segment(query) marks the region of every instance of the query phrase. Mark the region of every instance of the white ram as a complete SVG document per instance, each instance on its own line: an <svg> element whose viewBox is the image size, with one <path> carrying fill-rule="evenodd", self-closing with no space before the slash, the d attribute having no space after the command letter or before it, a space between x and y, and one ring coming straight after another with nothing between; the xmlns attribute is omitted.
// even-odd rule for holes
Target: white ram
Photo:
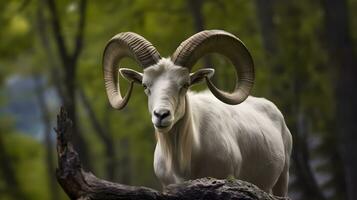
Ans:
<svg viewBox="0 0 357 200"><path fill-rule="evenodd" d="M110 40L105 49L103 59L104 78L108 97L112 106L117 109L122 109L129 100L132 89L134 83L142 84L148 97L148 107L151 114L157 140L154 158L154 165L155 173L164 186L173 183L178 183L186 180L204 177L226 178L232 176L253 183L264 190L279 196L287 196L289 173L289 162L292 146L292 138L282 115L275 105L266 99L248 96L254 81L254 66L250 54L242 42L232 34L218 30L211 30L197 33L182 43L170 58L162 58L152 44L137 34L128 32L118 34ZM238 77L235 92L229 93L219 90L210 80L214 73L213 69L204 68L190 74L191 67L203 56L208 53L219 53L229 58L235 67ZM126 95L122 97L119 89L115 85L114 75L116 71L115 65L124 57L130 57L136 60L138 64L144 68L143 73L124 68L119 69L121 75L131 82L130 86ZM212 93L208 92L196 93L189 91L189 86L205 80Z"/></svg>

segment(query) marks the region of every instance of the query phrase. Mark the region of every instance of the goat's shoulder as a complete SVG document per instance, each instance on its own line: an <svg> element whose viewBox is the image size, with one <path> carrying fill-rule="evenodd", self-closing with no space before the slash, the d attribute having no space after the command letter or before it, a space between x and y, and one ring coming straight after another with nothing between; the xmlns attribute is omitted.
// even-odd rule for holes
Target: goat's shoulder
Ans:
<svg viewBox="0 0 357 200"><path fill-rule="evenodd" d="M200 104L205 103L211 103L220 102L209 90L206 90L198 92L193 91L189 91L187 94L189 97L191 102Z"/></svg>
<svg viewBox="0 0 357 200"><path fill-rule="evenodd" d="M261 114L267 115L270 118L275 121L279 121L284 120L284 118L281 112L274 103L270 101L265 98L250 96L241 104L251 107L257 112Z"/></svg>
<svg viewBox="0 0 357 200"><path fill-rule="evenodd" d="M191 92L191 90L188 94L191 107L191 110L196 117L201 118L203 117L207 119L209 118L216 119L228 114L229 110L233 110L232 109L229 105L222 102L215 97L210 91L206 90L207 91L195 92Z"/></svg>
<svg viewBox="0 0 357 200"><path fill-rule="evenodd" d="M269 120L282 122L284 119L283 115L274 103L264 98L259 97L249 96L245 101L240 104L232 106L224 103L219 100L215 97L207 90L200 92L190 92L188 93L191 104L193 106L195 111L201 110L200 111L201 114L206 114L213 115L211 114L229 116L229 112L242 113L240 114L256 115L265 116L271 119Z"/></svg>

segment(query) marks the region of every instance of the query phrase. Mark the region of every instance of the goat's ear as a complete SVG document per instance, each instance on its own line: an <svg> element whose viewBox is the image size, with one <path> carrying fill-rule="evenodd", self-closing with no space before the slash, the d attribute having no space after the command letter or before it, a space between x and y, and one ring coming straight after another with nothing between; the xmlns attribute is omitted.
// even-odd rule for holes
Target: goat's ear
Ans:
<svg viewBox="0 0 357 200"><path fill-rule="evenodd" d="M215 70L211 68L202 68L204 69L200 69L195 72L190 74L190 83L191 85L202 82L203 81L205 77L211 78L214 74Z"/></svg>
<svg viewBox="0 0 357 200"><path fill-rule="evenodd" d="M121 76L125 78L126 79L131 82L132 81L136 83L141 84L142 82L142 75L143 77L142 73L140 73L134 70L126 68L120 68L119 71Z"/></svg>

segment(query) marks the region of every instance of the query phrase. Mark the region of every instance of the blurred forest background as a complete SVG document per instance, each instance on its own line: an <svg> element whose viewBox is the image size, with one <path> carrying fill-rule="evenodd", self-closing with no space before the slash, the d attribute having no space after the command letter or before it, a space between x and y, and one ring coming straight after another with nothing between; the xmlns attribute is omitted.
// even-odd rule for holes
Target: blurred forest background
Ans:
<svg viewBox="0 0 357 200"><path fill-rule="evenodd" d="M153 155L155 139L148 111L146 98L141 87L135 86L133 97L124 111L116 111L109 106L104 87L101 62L103 50L108 40L119 32L130 31L138 33L153 43L163 56L170 56L181 42L194 33L206 29L223 29L236 35L243 41L251 52L256 65L256 81L252 95L264 97L274 102L282 110L294 138L293 162L291 170L290 196L294 199L308 199L315 200L340 199L357 200L357 132L355 127L357 108L357 56L356 52L357 26L357 0L205 0L173 0L169 1L127 0L91 0L0 0L0 196L0 200L34 200L49 199L54 200L67 199L55 179L56 157L54 145L55 137L53 129L60 106L65 105L75 123L76 134L72 138L86 168L102 178L126 184L147 186L160 189L160 185L153 172ZM234 83L233 68L227 60L216 55L212 55L197 65L196 69L200 66L212 66L217 69L214 80L219 87L231 89ZM141 70L131 61L124 61L123 66ZM201 90L205 88L203 84L193 90Z"/></svg>

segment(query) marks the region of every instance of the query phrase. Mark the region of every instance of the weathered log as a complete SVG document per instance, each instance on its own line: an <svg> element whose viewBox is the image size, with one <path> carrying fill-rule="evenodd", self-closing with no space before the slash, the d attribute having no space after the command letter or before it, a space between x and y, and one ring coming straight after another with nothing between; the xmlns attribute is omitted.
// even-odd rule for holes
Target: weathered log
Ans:
<svg viewBox="0 0 357 200"><path fill-rule="evenodd" d="M57 180L70 199L85 200L103 200L126 199L134 200L138 199L143 200L184 200L193 199L226 200L230 199L241 200L281 200L289 198L276 197L261 190L253 184L239 180L232 179L222 180L211 178L205 178L189 181L179 184L173 184L168 186L165 191L161 192L145 187L129 186L117 183L106 181L98 178L91 173L83 170L78 153L74 150L70 140L72 133L72 123L65 110L62 107L57 118L57 128L55 128L57 135L57 143L58 169L56 170Z"/></svg>

